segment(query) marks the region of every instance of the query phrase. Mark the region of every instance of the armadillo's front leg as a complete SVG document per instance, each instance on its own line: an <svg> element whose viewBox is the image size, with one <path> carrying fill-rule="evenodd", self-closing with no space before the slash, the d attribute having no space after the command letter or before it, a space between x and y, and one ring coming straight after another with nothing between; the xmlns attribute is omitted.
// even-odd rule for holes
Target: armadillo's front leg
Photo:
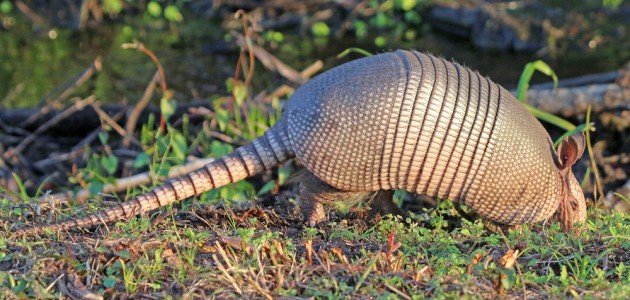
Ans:
<svg viewBox="0 0 630 300"><path fill-rule="evenodd" d="M326 183L311 173L307 171L300 180L300 185L299 189L301 210L303 214L306 225L312 227L327 220L326 213L324 209L324 205L334 201L362 197L367 193L363 192L351 192L340 190Z"/></svg>

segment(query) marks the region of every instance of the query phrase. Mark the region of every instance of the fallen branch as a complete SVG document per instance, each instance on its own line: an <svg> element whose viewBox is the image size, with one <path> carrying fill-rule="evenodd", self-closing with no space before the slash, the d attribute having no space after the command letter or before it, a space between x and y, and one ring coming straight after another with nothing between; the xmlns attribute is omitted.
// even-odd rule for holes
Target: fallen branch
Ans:
<svg viewBox="0 0 630 300"><path fill-rule="evenodd" d="M104 194L110 194L119 192L142 185L149 185L152 183L154 176L148 172L142 173L118 179L116 179L113 183L105 184L101 193ZM82 189L74 194L71 192L60 193L44 196L39 199L40 208L45 208L66 203L73 199L79 202L84 202L91 196L90 191L86 189ZM175 178L200 168L214 160L214 158L204 158L195 160L185 165L172 167L169 171L167 178Z"/></svg>
<svg viewBox="0 0 630 300"><path fill-rule="evenodd" d="M528 100L530 104L544 111L554 114L560 114L564 116L574 116L584 114L589 104L591 104L593 112L599 112L609 110L626 110L630 109L630 102L627 101L630 99L630 89L622 87L613 83L611 84L597 84L579 87L563 88L558 88L554 90L544 89L534 89L528 91Z"/></svg>
<svg viewBox="0 0 630 300"><path fill-rule="evenodd" d="M60 162L65 161L72 160L76 158L84 152L84 147L89 144L97 138L99 133L102 132L102 128L99 127L88 135L76 145L72 148L70 152L66 153L49 155L46 159L41 160L34 163L33 167L43 172L49 171L49 167ZM120 111L111 118L116 122L120 120L124 114L124 111Z"/></svg>
<svg viewBox="0 0 630 300"><path fill-rule="evenodd" d="M101 126L97 112L89 105L79 114L75 114L68 116L62 124L55 124L47 131L66 136L82 136ZM18 127L20 122L40 109L26 108L18 108L20 109L0 110L0 125L5 126L8 132L18 134L25 132ZM187 113L190 108L201 107L212 109L212 104L208 101L197 100L184 103L179 103L172 117L178 118ZM112 116L128 110L130 106L121 104L103 104L99 107L109 115ZM137 122L142 123L147 123L150 113L159 117L160 111L158 106L149 104L142 112L139 117ZM35 130L44 123L44 121L55 117L62 113L62 111L53 110L34 123L22 129L31 130ZM119 124L124 124L127 118L123 116Z"/></svg>
<svg viewBox="0 0 630 300"><path fill-rule="evenodd" d="M73 105L61 113L52 118L41 126L36 130L25 138L23 141L14 148L10 149L4 154L4 158L8 159L14 155L15 153L19 153L27 146L32 142L33 142L38 135L44 132L54 125L60 122L70 115L74 114L76 112L81 110L95 101L95 97L93 96L88 97L88 98L78 101Z"/></svg>

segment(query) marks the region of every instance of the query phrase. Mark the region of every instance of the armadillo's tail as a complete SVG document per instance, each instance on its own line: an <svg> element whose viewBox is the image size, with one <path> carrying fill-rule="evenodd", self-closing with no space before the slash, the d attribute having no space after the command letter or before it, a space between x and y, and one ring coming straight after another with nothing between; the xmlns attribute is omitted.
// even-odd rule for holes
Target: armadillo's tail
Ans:
<svg viewBox="0 0 630 300"><path fill-rule="evenodd" d="M148 212L155 209L249 177L275 166L291 158L294 154L287 133L284 120L282 119L264 134L247 145L240 147L230 154L214 161L201 168L177 178L172 179L148 192L121 204L78 219L71 219L54 224L21 229L15 233L19 235L29 235L42 233L46 230L56 231L90 227L100 224L132 217L141 213Z"/></svg>

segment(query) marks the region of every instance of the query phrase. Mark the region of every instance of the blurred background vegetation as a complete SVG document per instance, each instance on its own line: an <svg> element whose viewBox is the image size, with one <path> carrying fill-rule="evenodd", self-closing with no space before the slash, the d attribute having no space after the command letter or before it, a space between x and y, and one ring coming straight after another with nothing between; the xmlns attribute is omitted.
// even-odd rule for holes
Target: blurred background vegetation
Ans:
<svg viewBox="0 0 630 300"><path fill-rule="evenodd" d="M139 98L154 72L154 64L136 52L122 49L121 44L138 40L154 51L164 66L176 100L206 99L226 90L225 79L232 76L240 48L235 43L230 31L242 31L242 22L233 16L238 9L245 9L253 21L253 40L297 70L301 70L317 59L323 59L326 69L357 57L352 55L341 60L334 57L348 47L360 47L373 53L402 48L411 48L430 52L465 64L509 88L514 87L525 63L543 57L561 78L620 69L630 57L629 7L618 0L559 1L555 0L500 1L398 0L291 1L283 0L261 1L252 0L214 1L179 0L169 1L95 0L78 1L0 0L0 105L6 107L27 107L40 104L51 91L84 70L98 56L103 57L103 70L96 75L96 79L81 87L77 94L90 90L100 101L113 102L132 101ZM281 78L267 75L255 77L252 83L255 90L268 89L277 85ZM256 68L258 76L264 70Z"/></svg>

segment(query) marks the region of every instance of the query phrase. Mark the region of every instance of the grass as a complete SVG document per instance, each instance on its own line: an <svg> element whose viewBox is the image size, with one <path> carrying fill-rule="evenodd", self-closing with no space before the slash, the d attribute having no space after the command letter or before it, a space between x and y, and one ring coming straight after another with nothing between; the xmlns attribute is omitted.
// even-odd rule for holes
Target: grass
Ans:
<svg viewBox="0 0 630 300"><path fill-rule="evenodd" d="M630 293L630 236L630 217L616 213L605 214L596 209L589 210L589 222L580 236L566 235L556 224L524 226L518 231L511 230L504 235L487 231L480 220L462 220L449 202L444 202L436 210L425 212L428 222L419 222L392 216L367 222L360 212L343 215L333 213L331 221L317 229L302 227L293 201L288 200L271 206L246 204L239 207L192 204L185 209L168 209L152 217L143 216L102 228L93 233L51 234L43 238L15 238L6 230L0 239L0 293L4 297L61 297L60 291L54 280L63 281L70 276L77 276L88 290L111 297L146 295L156 297L255 297L266 298L282 296L337 298L381 295L385 298L456 297L495 297L499 295L518 297L573 297L623 299ZM510 249L518 249L517 269L503 266L502 261ZM10 210L3 209L1 220L15 219ZM11 223L4 221L2 225L7 230Z"/></svg>

